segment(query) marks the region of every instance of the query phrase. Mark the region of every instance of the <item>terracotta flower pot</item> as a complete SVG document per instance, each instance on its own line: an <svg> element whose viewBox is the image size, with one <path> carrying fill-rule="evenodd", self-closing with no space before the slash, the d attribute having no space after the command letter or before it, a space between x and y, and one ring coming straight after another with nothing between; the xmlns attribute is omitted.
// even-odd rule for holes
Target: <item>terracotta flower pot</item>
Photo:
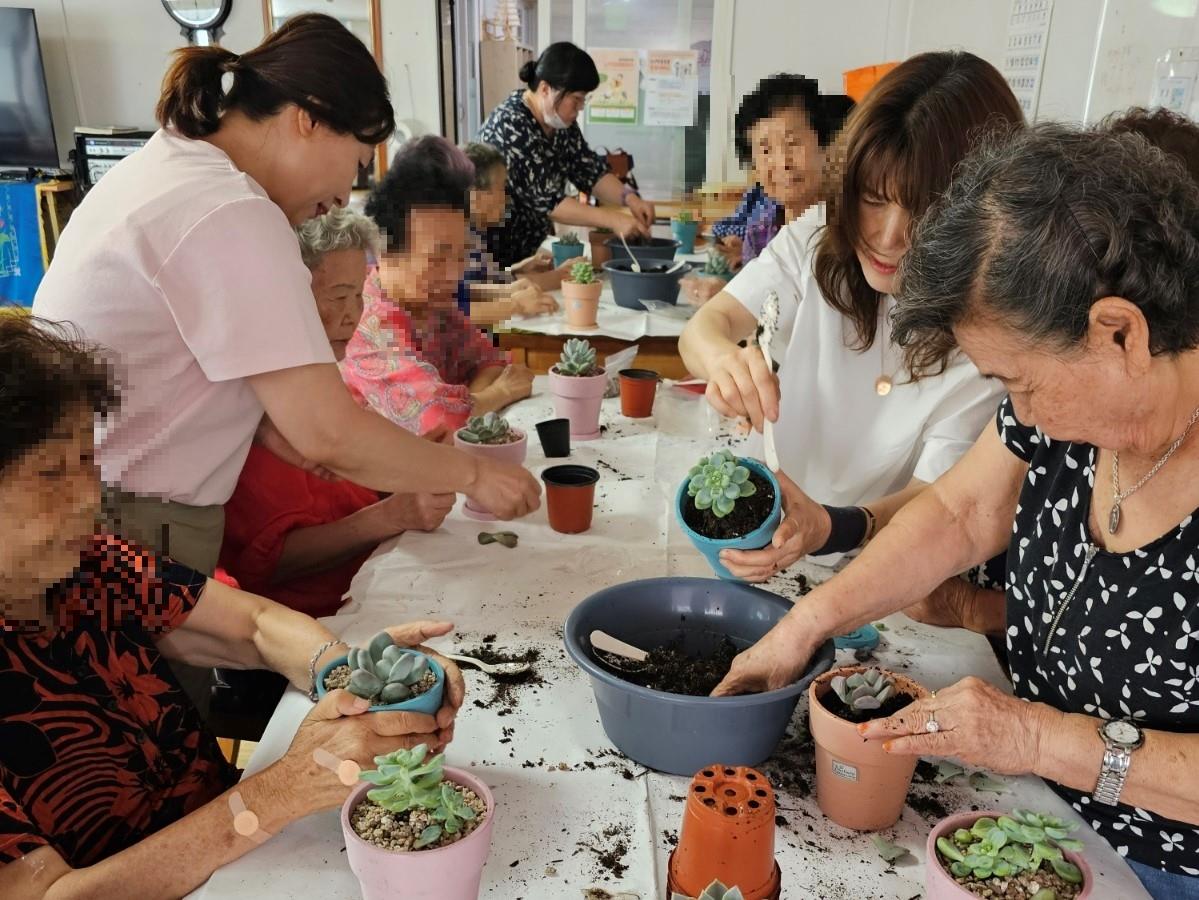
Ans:
<svg viewBox="0 0 1199 900"><path fill-rule="evenodd" d="M809 723L815 746L816 784L817 802L824 814L840 825L862 831L873 831L891 826L899 819L917 762L917 757L886 754L881 740L866 740L857 732L857 724L840 718L825 709L819 698L830 690L832 677L865 671L863 666L850 666L828 671L809 685ZM897 691L919 699L929 694L924 687L904 676L886 672L894 680Z"/></svg>
<svg viewBox="0 0 1199 900"><path fill-rule="evenodd" d="M453 446L470 454L497 461L523 464L527 454L527 434L514 428L511 432L519 435L519 440L506 444L489 445L472 443L464 441L455 433ZM494 521L495 517L491 512L475 504L469 497L465 502L464 512L468 517L481 521Z"/></svg>
<svg viewBox="0 0 1199 900"><path fill-rule="evenodd" d="M689 789L677 848L671 854L668 869L668 889L696 898L716 878L729 887L738 886L747 900L775 900L781 893L781 872L774 858L775 818L775 796L767 778L752 768L715 765L698 772L693 778Z"/></svg>
<svg viewBox="0 0 1199 900"><path fill-rule="evenodd" d="M597 315L600 295L602 290L602 283L597 281L587 284L579 284L572 281L563 281L562 290L566 321L569 326L580 328L593 328L597 326Z"/></svg>
<svg viewBox="0 0 1199 900"><path fill-rule="evenodd" d="M606 262L612 258L612 252L606 243L612 236L612 232L601 232L592 230L589 237L590 249L590 260L594 268L598 269Z"/></svg>
<svg viewBox="0 0 1199 900"><path fill-rule="evenodd" d="M470 835L454 843L440 848L406 852L385 850L360 838L350 825L350 815L374 785L365 782L353 790L343 805L340 816L349 864L359 880L364 900L388 900L401 896L408 900L477 900L483 867L489 854L495 815L494 798L487 785L466 771L445 767L445 778L470 790L485 801L487 812L485 819Z"/></svg>
<svg viewBox="0 0 1199 900"><path fill-rule="evenodd" d="M648 418L652 413L656 390L660 377L658 372L645 369L625 369L620 372L620 385L621 411L624 416L632 418Z"/></svg>
<svg viewBox="0 0 1199 900"><path fill-rule="evenodd" d="M601 368L598 374L587 377L562 376L553 367L549 375L556 417L570 419L570 434L572 439L578 441L594 440L599 438L599 415L606 386L606 372Z"/></svg>
<svg viewBox="0 0 1199 900"><path fill-rule="evenodd" d="M996 818L1004 814L999 812L971 811L950 816L937 823L930 832L926 844L926 864L925 872L926 900L977 900L976 896L959 885L942 864L936 850L937 838L949 835L961 828L970 829L978 819L985 817ZM1077 900L1086 900L1091 896L1094 885L1094 876L1084 857L1072 851L1062 850L1066 858L1083 872L1083 883Z"/></svg>
<svg viewBox="0 0 1199 900"><path fill-rule="evenodd" d="M597 470L581 465L560 465L548 468L542 472L541 477L546 487L547 514L550 526L556 531L566 534L583 533L590 528L593 516L595 485L599 478Z"/></svg>

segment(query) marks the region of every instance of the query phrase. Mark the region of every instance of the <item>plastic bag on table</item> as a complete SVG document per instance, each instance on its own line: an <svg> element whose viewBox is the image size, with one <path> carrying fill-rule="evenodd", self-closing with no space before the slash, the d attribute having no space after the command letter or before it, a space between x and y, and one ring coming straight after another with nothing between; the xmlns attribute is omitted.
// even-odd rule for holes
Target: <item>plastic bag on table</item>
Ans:
<svg viewBox="0 0 1199 900"><path fill-rule="evenodd" d="M640 300L642 304L650 314L658 314L685 321L690 319L696 311L695 307L685 304L674 304L658 300Z"/></svg>
<svg viewBox="0 0 1199 900"><path fill-rule="evenodd" d="M638 346L633 346L609 355L605 358L604 365L607 377L604 398L619 397L619 372L623 369L632 368L638 352Z"/></svg>

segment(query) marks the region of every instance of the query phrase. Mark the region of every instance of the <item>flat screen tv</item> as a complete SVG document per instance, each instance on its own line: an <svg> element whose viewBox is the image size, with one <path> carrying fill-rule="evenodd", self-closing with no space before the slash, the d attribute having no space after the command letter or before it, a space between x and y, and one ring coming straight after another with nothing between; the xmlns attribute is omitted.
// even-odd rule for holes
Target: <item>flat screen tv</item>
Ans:
<svg viewBox="0 0 1199 900"><path fill-rule="evenodd" d="M0 8L0 167L58 168L59 161L34 10L23 8Z"/></svg>

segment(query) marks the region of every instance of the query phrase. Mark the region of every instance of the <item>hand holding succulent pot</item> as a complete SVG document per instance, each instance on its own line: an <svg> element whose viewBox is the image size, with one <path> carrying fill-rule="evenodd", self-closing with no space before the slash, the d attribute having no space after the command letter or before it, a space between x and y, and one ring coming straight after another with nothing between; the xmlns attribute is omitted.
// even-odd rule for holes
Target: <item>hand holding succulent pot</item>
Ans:
<svg viewBox="0 0 1199 900"><path fill-rule="evenodd" d="M562 288L566 319L568 325L579 328L594 328L597 324L597 314L602 285L597 279L591 263L581 262L572 266L570 278L563 281Z"/></svg>
<svg viewBox="0 0 1199 900"><path fill-rule="evenodd" d="M687 536L706 558L719 578L738 581L720 561L720 552L726 549L760 549L768 544L781 519L781 489L773 473L756 460L734 457L729 450L723 449L699 460L680 485L676 497L676 517Z"/></svg>
<svg viewBox="0 0 1199 900"><path fill-rule="evenodd" d="M442 754L427 759L428 748L424 744L375 758L376 770L362 772L359 777L366 783L351 792L342 807L341 821L349 864L359 880L365 900L379 900L399 896L416 900L477 900L483 867L489 853L494 816L494 798L485 783L464 771L444 767Z"/></svg>
<svg viewBox="0 0 1199 900"><path fill-rule="evenodd" d="M554 268L560 267L568 261L583 256L583 244L575 232L571 231L564 234L551 244L551 249Z"/></svg>
<svg viewBox="0 0 1199 900"><path fill-rule="evenodd" d="M1001 896L1015 900L1073 900L1090 897L1094 879L1089 867L1079 854L1083 849L1082 842L1068 837L1079 825L1048 815L1017 809L1008 815L971 812L948 817L937 824L929 835L927 848L926 887L929 900L968 900L973 897Z"/></svg>
<svg viewBox="0 0 1199 900"><path fill-rule="evenodd" d="M695 220L692 211L683 209L672 220L671 225L673 238L679 242L678 252L686 254L694 253L694 246L697 235L699 223Z"/></svg>
<svg viewBox="0 0 1199 900"><path fill-rule="evenodd" d="M723 279L726 281L732 279L733 273L725 256L714 249L709 251L707 261L700 273L704 275Z"/></svg>
<svg viewBox="0 0 1199 900"><path fill-rule="evenodd" d="M350 649L347 655L333 660L324 666L317 679L318 698L340 687L371 702L371 711L408 711L435 715L441 707L444 691L445 673L438 662L420 651L396 645L390 633L383 631L374 636L366 647Z"/></svg>
<svg viewBox="0 0 1199 900"><path fill-rule="evenodd" d="M559 361L550 371L550 383L553 396L556 416L570 419L570 432L572 439L580 441L593 440L599 437L599 415L606 386L606 374L604 368L596 364L596 351L587 340L570 338L565 344Z"/></svg>
<svg viewBox="0 0 1199 900"><path fill-rule="evenodd" d="M899 819L916 765L916 757L887 754L883 748L883 740L865 740L858 731L858 725L872 719L888 717L928 693L921 685L903 676L884 670L854 666L831 671L814 680L809 688L809 723L815 745L816 783L817 802L824 814L837 823L856 830L871 831L891 826Z"/></svg>
<svg viewBox="0 0 1199 900"><path fill-rule="evenodd" d="M471 417L466 424L455 433L454 442L455 447L473 455L486 457L496 461L507 462L519 465L524 463L527 453L527 435L521 430L512 428L505 418L492 411L482 416ZM496 519L492 512L476 504L472 499L468 498L464 508L465 515L480 521L490 521Z"/></svg>

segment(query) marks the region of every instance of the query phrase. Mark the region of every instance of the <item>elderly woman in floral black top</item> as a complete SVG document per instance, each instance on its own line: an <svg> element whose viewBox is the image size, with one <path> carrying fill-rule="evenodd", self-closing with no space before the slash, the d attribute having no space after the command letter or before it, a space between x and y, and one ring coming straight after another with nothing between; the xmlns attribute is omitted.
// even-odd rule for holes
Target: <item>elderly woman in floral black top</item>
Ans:
<svg viewBox="0 0 1199 900"><path fill-rule="evenodd" d="M509 205L507 221L494 247L498 263L507 267L532 256L552 229L551 220L568 225L608 228L627 237L648 235L655 216L654 206L610 172L605 157L589 148L576 122L590 93L601 83L595 63L586 52L567 41L550 45L537 60L525 63L519 77L528 87L516 91L490 113L477 138L503 152L506 160ZM590 207L565 196L566 180L608 206ZM619 210L626 206L631 216Z"/></svg>
<svg viewBox="0 0 1199 900"><path fill-rule="evenodd" d="M971 677L894 717L862 726L864 737L883 740L891 753L951 756L1002 772L1039 774L1124 855L1155 898L1199 897L1199 507L1199 207L1199 189L1179 164L1137 137L1042 126L1008 139L988 142L962 163L947 194L920 224L905 263L894 329L916 370L940 365L955 345L1010 390L996 423L958 465L900 512L851 566L803 599L767 637L737 659L719 694L771 688L791 682L821 640L915 602L948 576L1008 548L1006 631L1015 697Z"/></svg>
<svg viewBox="0 0 1199 900"><path fill-rule="evenodd" d="M329 693L303 721L282 759L240 783L172 674L167 659L207 666L273 669L307 692L314 667L344 652L327 629L305 615L221 584L112 535L94 534L101 493L93 455L93 416L114 403L106 369L57 329L15 316L0 316L0 897L10 900L39 898L178 897L197 887L217 868L252 849L291 821L342 802L349 789L315 752L367 766L374 755L424 742L440 746L452 739L454 718L463 696L462 676L450 665L446 705L435 716L364 712L363 702L341 690ZM423 622L389 629L397 641L409 646L450 630L447 623Z"/></svg>

